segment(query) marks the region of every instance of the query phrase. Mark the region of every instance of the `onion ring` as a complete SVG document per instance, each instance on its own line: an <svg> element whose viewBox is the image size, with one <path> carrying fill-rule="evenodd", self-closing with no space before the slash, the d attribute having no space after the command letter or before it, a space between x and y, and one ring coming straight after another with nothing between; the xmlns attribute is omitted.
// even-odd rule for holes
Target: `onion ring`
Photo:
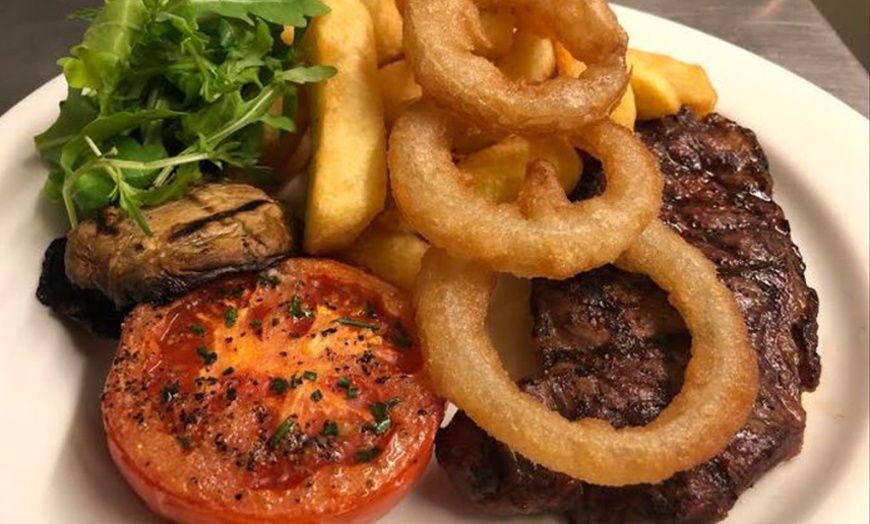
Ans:
<svg viewBox="0 0 870 524"><path fill-rule="evenodd" d="M485 0L406 0L404 12L404 40L406 57L413 68L426 96L482 127L522 134L565 134L607 117L620 100L628 82L625 60L627 37L605 0L508 0L498 3L530 11L540 21L538 25L552 29L553 35L571 54L589 66L579 78L559 77L539 83L515 82L506 77L496 66L483 57L474 55L472 50L486 40L480 21L478 6L487 7L493 2Z"/></svg>
<svg viewBox="0 0 870 524"><path fill-rule="evenodd" d="M397 121L391 134L388 158L394 199L408 222L434 245L446 249L455 257L481 261L498 270L523 277L542 277L562 279L614 261L659 214L663 181L656 161L632 132L607 120L589 126L575 142L603 163L607 179L607 189L600 197L571 204L557 185L541 183L529 189L539 212L528 215L516 204L494 204L474 193L471 181L459 171L453 161L450 141L459 125L432 105L423 102L413 106Z"/></svg>
<svg viewBox="0 0 870 524"><path fill-rule="evenodd" d="M692 356L686 370L683 389L653 422L645 426L615 429L605 421L589 418L571 422L522 392L510 379L485 332L486 313L494 274L482 265L451 258L445 251L433 249L425 256L415 295L418 322L427 369L436 391L464 410L480 427L515 451L548 468L591 483L612 486L658 482L712 458L721 451L744 424L757 394L757 362L747 336L744 320L731 292L717 279L715 267L699 252L661 222L655 221L619 260L618 265L627 270L644 272L669 293L672 304L682 315L692 335Z"/></svg>

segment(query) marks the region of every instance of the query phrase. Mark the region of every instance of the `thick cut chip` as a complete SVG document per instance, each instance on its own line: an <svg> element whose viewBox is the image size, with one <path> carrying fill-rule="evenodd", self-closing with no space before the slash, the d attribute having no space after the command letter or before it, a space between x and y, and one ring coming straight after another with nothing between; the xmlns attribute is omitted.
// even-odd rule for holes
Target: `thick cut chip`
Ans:
<svg viewBox="0 0 870 524"><path fill-rule="evenodd" d="M398 59L403 55L402 40L403 25L401 14L398 9L395 0L362 0L369 11L373 24L379 65L385 65Z"/></svg>
<svg viewBox="0 0 870 524"><path fill-rule="evenodd" d="M423 257L429 248L428 244L414 233L395 231L382 226L378 223L374 223L363 234L353 246L341 254L340 258L350 263L367 269L377 276L400 288L409 291L413 289L422 264Z"/></svg>
<svg viewBox="0 0 870 524"><path fill-rule="evenodd" d="M611 113L610 118L615 122L629 129L633 129L637 118L637 110L635 97L633 89L629 84L619 104ZM586 70L586 66L582 61L578 60L561 44L557 42L555 45L555 56L558 72L560 76L575 78L579 78L582 73Z"/></svg>
<svg viewBox="0 0 870 524"><path fill-rule="evenodd" d="M332 12L314 20L306 36L305 50L314 64L332 65L339 71L332 79L313 85L310 92L311 116L314 128L314 157L310 175L304 248L308 253L321 254L335 252L350 246L384 206L387 185L384 111L378 84L374 34L369 13L360 0L326 0Z"/></svg>
<svg viewBox="0 0 870 524"><path fill-rule="evenodd" d="M558 182L566 192L570 192L578 182L582 169L582 164L576 149L567 141L555 137L533 138L510 137L500 142L463 158L457 164L458 169L472 177L475 191L495 203L505 203L515 201L525 183L528 165L535 160L546 160L553 165Z"/></svg>
<svg viewBox="0 0 870 524"><path fill-rule="evenodd" d="M391 127L393 122L415 101L422 97L422 88L415 82L413 71L405 60L400 60L383 67L378 71L378 80L383 100L387 128Z"/></svg>
<svg viewBox="0 0 870 524"><path fill-rule="evenodd" d="M630 48L627 53L627 60L632 70L631 84L637 100L638 118L642 120L653 119L672 114L676 114L683 105L690 107L695 113L701 116L705 115L713 110L718 100L718 96L703 67L683 62L669 56L642 51Z"/></svg>
<svg viewBox="0 0 870 524"><path fill-rule="evenodd" d="M556 60L554 48L552 41L541 37L525 29L519 29L514 36L513 44L508 52L498 60L496 64L503 73L512 80L524 80L532 82L542 82L552 77L556 70Z"/></svg>

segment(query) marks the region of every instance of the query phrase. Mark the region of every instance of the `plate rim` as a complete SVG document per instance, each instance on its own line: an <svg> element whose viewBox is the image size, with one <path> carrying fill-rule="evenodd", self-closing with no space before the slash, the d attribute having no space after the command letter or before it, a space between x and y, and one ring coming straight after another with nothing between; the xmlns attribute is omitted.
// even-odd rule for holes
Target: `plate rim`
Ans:
<svg viewBox="0 0 870 524"><path fill-rule="evenodd" d="M835 114L832 120L836 121L851 120L850 126L864 129L869 120L840 99L797 74L766 58L762 57L723 39L683 24L633 8L614 5L614 9L619 17L625 16L651 19L653 23L677 28L689 37L707 40L735 55L738 61L747 61L765 69L783 79L785 83L800 86L801 90L811 94L811 98ZM43 84L18 102L0 116L0 133L5 137L10 133L19 135L23 133L16 128L17 122L26 121L29 114L49 111L43 106L48 102L57 102L55 94L65 91L62 74ZM844 229L844 233L849 240L859 240L852 245L852 254L856 255L860 263L867 267L870 256L866 241L866 222L862 222L863 229ZM863 216L868 216L868 203L864 192L865 199L855 196ZM865 443L870 443L870 427L863 423L861 437ZM801 175L801 182L807 184L815 194L817 187L816 182ZM866 146L868 131L849 140L857 144L863 142ZM866 487L870 486L870 471L859 481L863 484L861 491L866 493ZM836 209L832 216L837 217L837 224L841 226L847 221ZM870 399L864 402L865 414L864 423L870 416ZM868 502L862 499L858 501L865 516L870 511L867 507ZM859 285L863 291L868 291L867 274ZM816 510L816 516L810 516L810 522L824 522ZM814 508L818 510L830 502L830 497ZM867 176L867 170L862 167L863 174ZM852 486L853 493L859 490ZM7 160L0 159L0 165Z"/></svg>

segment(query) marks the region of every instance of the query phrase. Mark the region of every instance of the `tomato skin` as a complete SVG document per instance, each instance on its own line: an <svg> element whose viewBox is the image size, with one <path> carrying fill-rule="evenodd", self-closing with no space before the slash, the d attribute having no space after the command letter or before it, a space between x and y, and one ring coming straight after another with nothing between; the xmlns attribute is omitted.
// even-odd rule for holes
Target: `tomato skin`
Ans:
<svg viewBox="0 0 870 524"><path fill-rule="evenodd" d="M167 494L162 492L138 473L111 438L108 442L110 454L124 477L130 485L152 511L176 522L191 524L253 524L267 522L281 522L299 524L363 524L373 522L385 515L405 497L425 471L432 453L432 436L428 446L420 450L421 459L416 461L399 477L390 485L386 486L377 499L337 515L305 516L292 517L292 520L264 520L264 517L234 517L218 514L211 515L204 512L204 508L198 507L191 501Z"/></svg>
<svg viewBox="0 0 870 524"><path fill-rule="evenodd" d="M164 306L141 306L129 317L103 394L103 412L110 454L128 483L155 513L180 523L276 523L369 522L385 514L408 492L427 466L444 405L428 388L407 301L396 289L358 270L331 261L298 259L284 261L267 275L234 277L215 283ZM374 429L382 413L387 413L387 429ZM334 421L337 434L327 436L326 427Z"/></svg>

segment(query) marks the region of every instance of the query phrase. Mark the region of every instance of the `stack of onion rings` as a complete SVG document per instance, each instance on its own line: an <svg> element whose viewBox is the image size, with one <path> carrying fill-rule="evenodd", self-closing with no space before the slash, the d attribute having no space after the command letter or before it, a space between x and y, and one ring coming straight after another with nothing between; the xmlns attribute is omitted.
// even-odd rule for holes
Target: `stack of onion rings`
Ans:
<svg viewBox="0 0 870 524"><path fill-rule="evenodd" d="M489 62L471 52L485 43L477 7L492 7L494 0L405 0L405 52L425 97L398 119L391 134L389 157L393 196L409 223L435 246L425 258L416 289L417 317L430 376L437 390L462 409L485 430L531 460L584 481L613 486L658 482L717 455L745 422L757 394L757 365L737 303L703 254L655 219L661 206L662 178L655 161L633 133L607 120L611 109L618 104L626 85L625 59L626 37L605 0L505 0L505 4L527 12L587 68L579 78L559 78L537 83L511 81ZM485 334L484 325L494 269L525 277L566 278L609 262L626 270L646 273L668 293L692 333L692 358L687 368L683 390L655 421L645 426L616 429L601 420L568 421L522 393L509 378ZM532 162L517 203L495 204L473 194L470 183L453 163L453 137L470 127L503 135L561 135L602 161L607 181L604 195L588 201L570 204L546 162Z"/></svg>
<svg viewBox="0 0 870 524"><path fill-rule="evenodd" d="M415 70L417 80L426 95L484 128L523 134L566 134L607 117L620 100L628 82L625 61L628 39L605 0L506 0L496 5L510 5L529 12L538 19L540 25L550 28L553 34L572 55L586 64L587 68L580 78L560 77L536 84L513 82L489 61L472 53L475 45L485 41L476 4L491 6L493 0L406 0L404 14L404 41L406 58Z"/></svg>

